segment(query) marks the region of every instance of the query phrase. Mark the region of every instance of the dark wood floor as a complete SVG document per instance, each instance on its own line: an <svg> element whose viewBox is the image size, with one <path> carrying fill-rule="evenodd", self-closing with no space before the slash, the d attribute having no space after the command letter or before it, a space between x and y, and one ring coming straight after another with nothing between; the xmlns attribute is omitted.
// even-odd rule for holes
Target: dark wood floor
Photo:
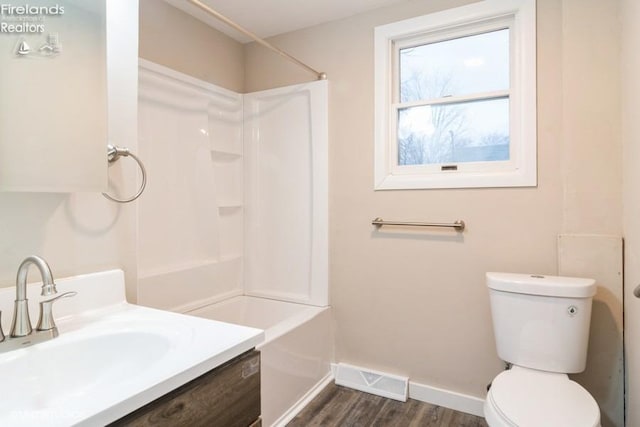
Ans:
<svg viewBox="0 0 640 427"><path fill-rule="evenodd" d="M440 407L410 399L405 403L338 386L332 383L328 386L289 423L286 427L310 427L314 426L331 427L367 427L371 426L406 427L486 427L487 425L483 418Z"/></svg>

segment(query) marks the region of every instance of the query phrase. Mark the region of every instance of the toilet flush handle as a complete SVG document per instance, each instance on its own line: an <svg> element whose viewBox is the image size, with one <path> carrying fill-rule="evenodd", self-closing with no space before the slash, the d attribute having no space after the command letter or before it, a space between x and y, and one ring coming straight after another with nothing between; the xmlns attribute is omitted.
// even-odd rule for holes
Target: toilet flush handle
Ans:
<svg viewBox="0 0 640 427"><path fill-rule="evenodd" d="M640 285L639 285L634 289L633 294L638 298L640 298Z"/></svg>

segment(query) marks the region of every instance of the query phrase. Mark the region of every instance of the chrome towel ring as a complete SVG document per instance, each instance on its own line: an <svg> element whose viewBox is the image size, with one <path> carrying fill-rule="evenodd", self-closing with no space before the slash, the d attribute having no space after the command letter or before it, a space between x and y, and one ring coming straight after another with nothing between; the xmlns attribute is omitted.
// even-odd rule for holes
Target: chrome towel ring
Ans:
<svg viewBox="0 0 640 427"><path fill-rule="evenodd" d="M107 147L107 152L108 162L111 163L115 162L121 157L132 157L136 161L140 168L142 173L142 181L141 186L135 195L126 199L118 199L113 197L106 193L101 193L105 198L118 203L128 203L137 199L143 192L146 186L147 177L146 174L146 170L143 163L137 156L130 152L128 148L115 146L110 143Z"/></svg>

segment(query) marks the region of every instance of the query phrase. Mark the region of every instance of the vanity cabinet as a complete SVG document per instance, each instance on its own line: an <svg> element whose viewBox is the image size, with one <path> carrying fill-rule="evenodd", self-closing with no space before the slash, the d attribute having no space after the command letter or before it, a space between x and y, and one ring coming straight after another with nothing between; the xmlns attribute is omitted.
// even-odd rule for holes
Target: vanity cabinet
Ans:
<svg viewBox="0 0 640 427"><path fill-rule="evenodd" d="M159 426L173 427L177 426L230 427L260 427L260 353L255 350L250 350L219 367L199 377L122 418L114 422L110 426L129 426L136 427Z"/></svg>

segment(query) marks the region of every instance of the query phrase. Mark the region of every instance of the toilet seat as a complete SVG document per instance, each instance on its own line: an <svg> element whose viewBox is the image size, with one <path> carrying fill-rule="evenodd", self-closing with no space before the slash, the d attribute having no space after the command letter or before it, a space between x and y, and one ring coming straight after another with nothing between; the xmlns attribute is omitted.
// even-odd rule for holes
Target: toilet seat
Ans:
<svg viewBox="0 0 640 427"><path fill-rule="evenodd" d="M514 366L511 370L500 373L493 381L485 403L485 416L490 427L600 427L600 412L597 404L593 397L581 386L568 378L567 374L552 373Z"/></svg>

